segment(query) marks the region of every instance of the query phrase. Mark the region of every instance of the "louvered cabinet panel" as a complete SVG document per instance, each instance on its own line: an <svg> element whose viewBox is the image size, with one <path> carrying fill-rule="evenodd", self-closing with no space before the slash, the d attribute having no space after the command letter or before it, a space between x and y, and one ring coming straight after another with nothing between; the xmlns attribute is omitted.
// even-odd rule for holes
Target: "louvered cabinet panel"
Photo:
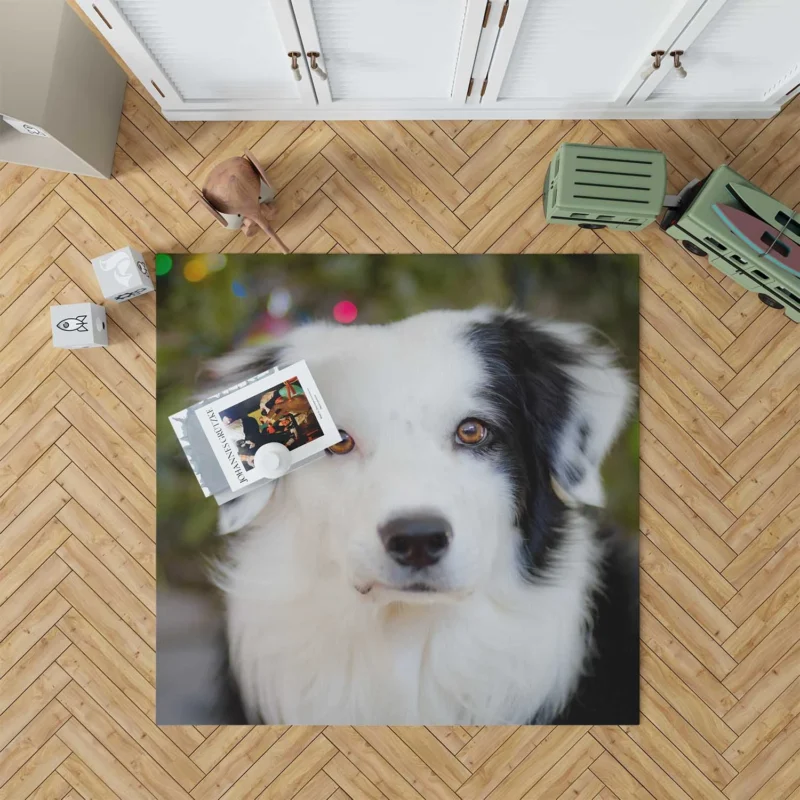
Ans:
<svg viewBox="0 0 800 800"><path fill-rule="evenodd" d="M194 0L190 8L181 0L115 0L119 9L178 91L187 100L222 98L235 100L265 97L283 99L295 98L297 92L288 67L288 59L270 7L267 3L250 0Z"/></svg>
<svg viewBox="0 0 800 800"><path fill-rule="evenodd" d="M169 107L214 106L245 109L252 108L296 106L304 102L315 103L308 75L304 83L295 79L287 53L301 49L289 0L113 0L77 0L81 6L154 96ZM301 58L300 67L305 71L305 63Z"/></svg>
<svg viewBox="0 0 800 800"><path fill-rule="evenodd" d="M632 73L640 69L642 51L650 52L660 33L686 4L683 0L664 2L646 2L642 0L616 0L604 2L589 2L585 0L528 0L504 73L498 76L493 64L489 74L489 83L498 82L489 96L501 101L532 101L539 100L601 102L613 101ZM501 36L499 47L503 42L505 32Z"/></svg>
<svg viewBox="0 0 800 800"><path fill-rule="evenodd" d="M319 104L390 106L394 104L417 105L450 103L460 92L459 102L463 102L486 0L291 0L305 52L318 52L321 66L328 76L324 81L318 73L312 76Z"/></svg>
<svg viewBox="0 0 800 800"><path fill-rule="evenodd" d="M649 96L649 102L716 101L729 100L758 102L765 99L784 86L788 89L800 82L800 0L727 0L707 26L690 42L677 41L672 48L685 50L681 60L688 75L682 80L675 69L669 69L661 82Z"/></svg>
<svg viewBox="0 0 800 800"><path fill-rule="evenodd" d="M770 116L800 90L800 0L75 0L161 107L167 119L520 119L624 117L750 118ZM684 50L683 62L689 76L681 81L668 54L659 69L653 69L652 51Z"/></svg>

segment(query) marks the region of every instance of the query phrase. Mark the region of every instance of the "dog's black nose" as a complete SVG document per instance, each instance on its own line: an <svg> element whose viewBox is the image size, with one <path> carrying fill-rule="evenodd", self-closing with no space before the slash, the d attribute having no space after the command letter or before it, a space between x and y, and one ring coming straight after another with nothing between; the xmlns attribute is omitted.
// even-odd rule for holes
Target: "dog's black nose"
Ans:
<svg viewBox="0 0 800 800"><path fill-rule="evenodd" d="M451 525L443 517L424 515L420 516L407 516L394 518L379 528L379 535L387 552L399 564L417 569L432 565L439 561L447 549L452 533Z"/></svg>

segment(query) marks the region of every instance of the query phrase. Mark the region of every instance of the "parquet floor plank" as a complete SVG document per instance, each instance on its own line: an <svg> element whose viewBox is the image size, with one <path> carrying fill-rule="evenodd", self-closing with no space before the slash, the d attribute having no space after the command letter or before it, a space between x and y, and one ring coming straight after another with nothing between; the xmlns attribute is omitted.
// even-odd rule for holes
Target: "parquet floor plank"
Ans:
<svg viewBox="0 0 800 800"><path fill-rule="evenodd" d="M626 727L626 732L648 752L665 753L671 765L670 772L681 783L687 775L692 785L698 780L701 784L691 796L704 795L710 788L704 784L703 778L707 779L719 789L725 787L737 774L736 769L721 755L682 717L670 712L669 706L660 694L645 681L642 685L642 712L648 723L648 731L644 737L638 737L636 727ZM699 776L677 755L676 750L685 756L690 765L694 765L703 777ZM653 746L654 729L660 731L664 738L659 740L658 745ZM684 785L686 792L693 792L690 788ZM645 743L645 738L652 744Z"/></svg>
<svg viewBox="0 0 800 800"><path fill-rule="evenodd" d="M797 210L797 206L800 205L800 168L798 168L775 190L774 195L779 201Z"/></svg>
<svg viewBox="0 0 800 800"><path fill-rule="evenodd" d="M365 122L366 127L392 151L411 171L423 183L427 186L452 210L468 197L468 191L405 130L399 122L382 120Z"/></svg>
<svg viewBox="0 0 800 800"><path fill-rule="evenodd" d="M472 156L484 143L490 139L493 134L503 126L504 122L500 120L472 120L467 123L453 138L456 144L464 150L468 155Z"/></svg>
<svg viewBox="0 0 800 800"><path fill-rule="evenodd" d="M217 163L227 158L242 155L244 149L252 147L257 142L277 123L273 122L240 122L214 149L207 153L201 163L186 175L196 186L201 187L205 181L208 175Z"/></svg>
<svg viewBox="0 0 800 800"><path fill-rule="evenodd" d="M670 289L657 285L657 277L653 282L659 287L654 291L648 284L643 284L640 289L640 311L643 317L663 336L668 339L678 351L685 355L688 361L718 389L722 390L737 374L718 356L718 348L709 343L696 332L703 329L702 323L695 325L685 322L686 309L681 307L680 303ZM666 302L664 297L672 301L672 305Z"/></svg>
<svg viewBox="0 0 800 800"><path fill-rule="evenodd" d="M70 463L59 475L57 481L91 518L116 541L151 575L155 575L155 556L152 546L152 540L104 494L102 490L74 463ZM57 452L62 455L62 451L56 448Z"/></svg>
<svg viewBox="0 0 800 800"><path fill-rule="evenodd" d="M152 530L155 519L155 509L145 496L138 491L114 464L113 464L73 426L59 438L57 445L65 454L76 465L113 500L124 513L146 533Z"/></svg>
<svg viewBox="0 0 800 800"><path fill-rule="evenodd" d="M87 766L82 760L73 753L57 768L57 774L65 779L69 786L74 787L68 798L75 797L88 798L115 798L119 797L91 770Z"/></svg>
<svg viewBox="0 0 800 800"><path fill-rule="evenodd" d="M195 800L219 800L231 787L236 785L241 777L275 744L286 731L286 727L270 726L263 728L250 728L243 738L238 737L234 740L227 736L216 737L214 748L215 754L208 763L205 776L190 793Z"/></svg>
<svg viewBox="0 0 800 800"><path fill-rule="evenodd" d="M665 120L633 120L630 124L651 142L651 146L664 152L669 162L688 180L705 176L712 167L701 156L699 152L685 142Z"/></svg>
<svg viewBox="0 0 800 800"><path fill-rule="evenodd" d="M800 798L800 328L652 226L634 234L547 226L542 205L542 181L555 149L563 140L664 149L671 192L725 161L791 206L800 204L799 100L773 120L582 120L295 122L166 122L146 90L133 80L127 90L110 182L8 164L0 170L0 797L232 800L240 798L502 800L591 800ZM152 271L154 252L277 252L273 241L222 229L198 202L198 190L215 164L250 147L267 168L278 195L276 229L295 252L420 252L639 253L641 261L641 411L642 725L621 728L431 727L157 727L155 723L155 297L108 305L109 348L57 352L50 345L48 305L101 299L89 259L127 244L141 250Z"/></svg>
<svg viewBox="0 0 800 800"><path fill-rule="evenodd" d="M753 127L758 131L743 148L739 150L735 159L729 165L745 177L751 179L797 131L800 118L800 104L796 99L785 106L782 113L769 121L764 126L760 123Z"/></svg>
<svg viewBox="0 0 800 800"><path fill-rule="evenodd" d="M0 167L0 206L36 171L36 168L24 165L12 164L8 163Z"/></svg>
<svg viewBox="0 0 800 800"><path fill-rule="evenodd" d="M33 209L37 207L64 178L64 174L46 170L37 170L15 190L2 205L2 216L0 216L0 241L6 238L9 234Z"/></svg>
<svg viewBox="0 0 800 800"><path fill-rule="evenodd" d="M449 206L410 170L398 156L363 123L333 122L330 125L340 138L387 184L452 248L467 232L466 226L452 212Z"/></svg>
<svg viewBox="0 0 800 800"><path fill-rule="evenodd" d="M326 123L319 121L315 121L310 125L287 147L272 162L269 167L269 174L270 182L275 190L279 191L286 186L309 161L321 152L324 147L336 136Z"/></svg>
<svg viewBox="0 0 800 800"><path fill-rule="evenodd" d="M635 232L635 237L645 245L652 254L690 290L695 297L699 300L717 317L721 317L730 309L734 302L730 294L712 277L710 265L701 266L696 260L686 258L684 249L673 239L661 235L656 227Z"/></svg>
<svg viewBox="0 0 800 800"><path fill-rule="evenodd" d="M377 253L384 252L353 222L351 218L337 207L325 220L322 225L325 231L342 247L348 252L355 253ZM322 188L327 193L325 186L330 188L327 182ZM341 201L341 190L336 197ZM378 236L382 238L379 231Z"/></svg>
<svg viewBox="0 0 800 800"><path fill-rule="evenodd" d="M10 471L19 477L19 464L32 464L41 454L41 448L37 446L29 447L26 437L32 432L40 444L44 440L37 426L47 417L52 423L51 404L56 403L69 392L69 388L56 374L52 374L28 396L0 426L0 465L0 472ZM25 440L25 446L17 450L17 446Z"/></svg>
<svg viewBox="0 0 800 800"><path fill-rule="evenodd" d="M185 174L198 165L203 158L184 138L180 133L164 119L145 97L149 97L148 93L141 93L130 83L126 89L122 113L162 152Z"/></svg>
<svg viewBox="0 0 800 800"><path fill-rule="evenodd" d="M761 714L757 722L746 729L724 754L727 761L736 768L741 770L754 760L770 741L790 724L796 716L800 697L800 681L796 680L780 697Z"/></svg>
<svg viewBox="0 0 800 800"><path fill-rule="evenodd" d="M70 714L70 718L57 733L58 737L78 759L92 765L92 769L102 784L108 786L115 795L121 798L131 798L137 800L156 800L164 795L154 795L129 771L117 759L104 744L110 744L97 739L78 720L76 716ZM141 771L134 766L134 773Z"/></svg>
<svg viewBox="0 0 800 800"><path fill-rule="evenodd" d="M69 209L68 204L56 194L51 193L0 242L0 276L4 275L9 270L33 247L40 242L42 238Z"/></svg>
<svg viewBox="0 0 800 800"><path fill-rule="evenodd" d="M643 667L648 669L649 675L646 680L657 689L673 709L677 712L713 747L719 752L725 751L736 738L736 734L701 697L696 694L679 676L652 651L648 647L644 647L641 654Z"/></svg>
<svg viewBox="0 0 800 800"><path fill-rule="evenodd" d="M0 570L0 578L2 582L2 588L0 592L0 602L4 601L36 571L46 559L56 552L63 543L69 536L69 532L57 519L50 519ZM11 536L13 532L10 526L6 531L6 535Z"/></svg>
<svg viewBox="0 0 800 800"><path fill-rule="evenodd" d="M133 669L123 656L116 651L88 621L73 608L62 616L57 624L60 631L113 682L115 686L143 712L152 718L155 712L155 706L152 696L151 685L140 673Z"/></svg>
<svg viewBox="0 0 800 800"><path fill-rule="evenodd" d="M57 700L52 699L69 681L69 677L57 664L53 664L10 706L3 716L8 726L3 728L3 737L0 741L4 744L0 769L0 786L5 785L8 796L12 796L8 790L7 780L34 755L36 751L51 739L53 735L69 718L69 714ZM12 711L17 712L12 720L10 716Z"/></svg>
<svg viewBox="0 0 800 800"><path fill-rule="evenodd" d="M687 614L680 604L655 580L646 572L642 572L642 605L665 627L671 630L680 626L680 630L675 634L675 638L694 654L701 663L719 680L724 682L724 678L737 666L735 661L695 619Z"/></svg>
<svg viewBox="0 0 800 800"><path fill-rule="evenodd" d="M378 212L414 246L423 251L442 252L451 252L449 245L409 206L404 201L344 140L337 138L327 145L322 153L332 167L372 204Z"/></svg>
<svg viewBox="0 0 800 800"><path fill-rule="evenodd" d="M691 601L695 608L694 618L705 631L720 644L736 631L736 627L710 599L703 595L700 589L671 562L666 558L664 554L648 537L642 540L641 562L643 568L658 585L675 600L683 602Z"/></svg>
<svg viewBox="0 0 800 800"><path fill-rule="evenodd" d="M688 146L704 159L707 163L715 166L727 163L735 157L735 153L726 146L719 136L713 133L702 120L669 120L666 124L679 135ZM729 121L720 120L723 125Z"/></svg>
<svg viewBox="0 0 800 800"><path fill-rule="evenodd" d="M75 573L71 571L58 585L58 592L66 600L103 635L106 640L124 656L139 673L152 684L155 677L155 654L151 647L143 640Z"/></svg>
<svg viewBox="0 0 800 800"><path fill-rule="evenodd" d="M441 121L441 120L434 123L440 128L453 140L469 123L469 120L461 120Z"/></svg>
<svg viewBox="0 0 800 800"><path fill-rule="evenodd" d="M778 587L737 629L722 645L734 658L743 659L785 618L795 609L798 603L798 583L800 577L796 569L785 582ZM725 608L725 613L733 618L733 612L747 613L748 608L747 601L751 599L743 591L740 595L745 595L741 606L734 606L730 609ZM754 579L746 585L746 589L752 587L757 600L751 600L751 605L758 600L757 590L763 585L760 580ZM757 577L765 576L768 589L773 587L775 578L765 569ZM797 561L790 553L780 552L779 562L786 558L792 567Z"/></svg>
<svg viewBox="0 0 800 800"><path fill-rule="evenodd" d="M55 228L51 228L20 260L4 277L0 294L0 315L4 312L55 260L68 246L68 242Z"/></svg>
<svg viewBox="0 0 800 800"><path fill-rule="evenodd" d="M164 153L151 143L124 114L121 119L118 134L117 146L125 153L147 174L185 211L189 212L198 201L197 188L188 177L175 166Z"/></svg>
<svg viewBox="0 0 800 800"><path fill-rule="evenodd" d="M0 608L0 642L4 639L13 629L35 609L38 605L59 583L70 572L63 561L54 554L49 558L3 604Z"/></svg>
<svg viewBox="0 0 800 800"><path fill-rule="evenodd" d="M574 136L567 141L579 141L594 140L598 134L597 128L591 122L577 125L570 121L545 121L536 127L513 153L500 163L471 193L469 197L456 210L456 214L468 225L472 228L490 211L520 182L535 164L539 163L548 156L555 146L572 131ZM533 201L540 195L544 176L543 171L541 184L535 188L539 191L532 197Z"/></svg>
<svg viewBox="0 0 800 800"><path fill-rule="evenodd" d="M202 123L190 136L186 137L188 142L203 156L207 155L236 127L236 123L231 121L208 121Z"/></svg>
<svg viewBox="0 0 800 800"><path fill-rule="evenodd" d="M116 614L151 647L155 649L155 614L151 611L98 559L75 537L67 536L57 552L70 569L111 606ZM58 523L69 535L69 530L59 522Z"/></svg>
<svg viewBox="0 0 800 800"><path fill-rule="evenodd" d="M122 150L118 147L115 154L112 173L114 177L143 207L185 247L192 243L202 231L198 224L146 173ZM129 200L128 205L135 207ZM148 228L153 226L148 221Z"/></svg>
<svg viewBox="0 0 800 800"><path fill-rule="evenodd" d="M443 132L441 127L436 122L419 120L421 121L404 121L400 123L440 164L458 179L457 172L460 167L469 160L469 156L448 136Z"/></svg>
<svg viewBox="0 0 800 800"><path fill-rule="evenodd" d="M485 144L454 173L455 178L467 189L472 192L502 163L509 157L513 155L518 148L539 123L534 121L522 120L509 120L498 130L491 137Z"/></svg>
<svg viewBox="0 0 800 800"><path fill-rule="evenodd" d="M699 445L731 474L724 460L735 451L736 446L700 409L692 400L688 397L646 356L642 355L640 359L640 386L655 398L671 419L691 435L694 442Z"/></svg>
<svg viewBox="0 0 800 800"><path fill-rule="evenodd" d="M691 580L695 587L705 594L718 607L723 608L726 602L736 595L736 589L671 525L643 498L640 503L640 522L641 530L667 557L670 563L678 568Z"/></svg>

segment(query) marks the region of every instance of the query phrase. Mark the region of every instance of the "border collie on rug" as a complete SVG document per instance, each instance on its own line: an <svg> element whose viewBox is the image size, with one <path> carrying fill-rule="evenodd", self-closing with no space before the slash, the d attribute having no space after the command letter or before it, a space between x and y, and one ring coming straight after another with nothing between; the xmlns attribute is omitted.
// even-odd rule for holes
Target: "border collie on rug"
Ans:
<svg viewBox="0 0 800 800"><path fill-rule="evenodd" d="M276 724L637 724L639 716L638 564L636 543L599 523L593 508L604 505L600 466L631 410L635 391L610 347L594 343L589 328L481 308L470 311L431 311L384 326L336 326L320 322L293 330L277 348L236 351L208 365L216 390L271 367L305 359L344 440L323 457L275 482L273 491L254 492L220 507L220 531L234 533L215 577L225 596L229 692L244 712L228 721Z"/></svg>

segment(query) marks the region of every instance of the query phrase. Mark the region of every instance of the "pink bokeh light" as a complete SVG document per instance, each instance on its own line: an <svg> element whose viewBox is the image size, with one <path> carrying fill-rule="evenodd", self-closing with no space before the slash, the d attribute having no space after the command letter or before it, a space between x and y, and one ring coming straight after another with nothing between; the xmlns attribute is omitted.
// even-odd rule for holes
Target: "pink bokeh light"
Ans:
<svg viewBox="0 0 800 800"><path fill-rule="evenodd" d="M358 312L357 306L352 302L348 300L344 300L337 302L333 308L333 316L336 321L342 324L350 324L357 318Z"/></svg>

